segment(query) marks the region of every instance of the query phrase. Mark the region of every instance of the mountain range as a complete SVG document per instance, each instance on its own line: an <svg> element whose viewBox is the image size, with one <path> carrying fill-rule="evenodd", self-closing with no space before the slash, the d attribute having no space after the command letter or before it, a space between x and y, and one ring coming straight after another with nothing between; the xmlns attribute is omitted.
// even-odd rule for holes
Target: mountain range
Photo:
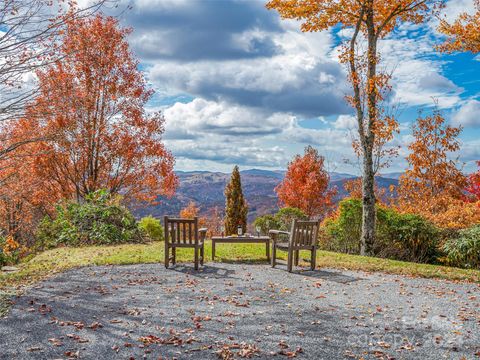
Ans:
<svg viewBox="0 0 480 360"><path fill-rule="evenodd" d="M200 215L206 216L209 211L215 207L223 210L225 204L224 189L230 177L230 174L220 172L200 171L176 171L180 183L176 193L171 199L161 198L159 204L137 210L137 216L152 215L156 217L161 217L165 215L176 215L193 200L200 209ZM274 171L255 169L241 171L242 188L249 207L249 222L262 215L276 212L278 208L278 199L274 189L283 179L285 171ZM348 195L344 188L344 184L347 180L356 179L355 175L343 173L330 172L330 186L337 188L336 202ZM379 187L388 189L390 185L397 185L400 173L393 173L377 177L376 180Z"/></svg>

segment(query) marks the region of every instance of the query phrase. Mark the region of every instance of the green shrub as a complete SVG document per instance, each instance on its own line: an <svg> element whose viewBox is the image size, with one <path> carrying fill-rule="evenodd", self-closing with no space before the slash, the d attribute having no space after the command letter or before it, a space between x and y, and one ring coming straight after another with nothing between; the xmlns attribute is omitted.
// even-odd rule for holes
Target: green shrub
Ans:
<svg viewBox="0 0 480 360"><path fill-rule="evenodd" d="M339 216L335 219L327 219L325 222L325 228L322 234L320 241L324 248L334 251L354 254L358 254L360 251L360 241L362 225L362 204L360 200L354 199L340 201L338 210Z"/></svg>
<svg viewBox="0 0 480 360"><path fill-rule="evenodd" d="M473 227L459 231L457 237L450 238L444 245L443 248L447 256L447 260L450 265L471 268L480 268L480 224Z"/></svg>
<svg viewBox="0 0 480 360"><path fill-rule="evenodd" d="M280 226L274 216L275 215L264 215L255 219L254 224L255 230L258 226L260 229L260 233L263 235L268 235L269 230L274 229L279 229Z"/></svg>
<svg viewBox="0 0 480 360"><path fill-rule="evenodd" d="M373 250L375 256L415 262L434 262L437 257L437 247L441 236L440 232L432 223L418 215L398 213L394 210L377 206L376 239ZM339 203L338 216L334 219L325 220L325 228L320 242L324 248L335 251L356 254L360 253L360 244L362 224L362 202L357 199L345 199Z"/></svg>
<svg viewBox="0 0 480 360"><path fill-rule="evenodd" d="M46 218L40 223L37 233L38 247L42 249L55 247L61 245L70 246L93 245L102 245L119 244L133 242L142 242L144 239L135 219L128 209L120 205L117 199L110 196L108 192L102 190L91 194L87 197L83 203L71 202L57 206L55 219Z"/></svg>
<svg viewBox="0 0 480 360"><path fill-rule="evenodd" d="M438 246L441 236L440 230L432 223L419 215L398 213L392 209L379 208L377 211L378 230L378 238L376 242L374 251L376 255L382 257L408 261L432 263L436 262L438 253Z"/></svg>
<svg viewBox="0 0 480 360"><path fill-rule="evenodd" d="M150 240L155 241L164 241L164 229L159 220L151 216L147 216L142 218L139 222L138 226Z"/></svg>
<svg viewBox="0 0 480 360"><path fill-rule="evenodd" d="M267 235L269 231L273 229L287 231L291 230L291 225L294 219L303 220L308 219L308 216L301 210L296 208L286 207L281 209L274 215L267 215L261 216L255 219L254 224L255 228L260 227L262 234Z"/></svg>
<svg viewBox="0 0 480 360"><path fill-rule="evenodd" d="M297 208L287 207L281 209L275 214L275 218L279 225L279 230L288 231L291 229L291 226L294 219L301 220L307 220L308 216L301 210Z"/></svg>

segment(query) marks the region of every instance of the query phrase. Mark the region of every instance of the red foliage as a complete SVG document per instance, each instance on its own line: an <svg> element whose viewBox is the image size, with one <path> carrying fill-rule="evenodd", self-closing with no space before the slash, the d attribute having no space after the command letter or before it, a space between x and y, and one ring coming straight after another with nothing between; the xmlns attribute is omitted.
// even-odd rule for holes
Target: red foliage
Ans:
<svg viewBox="0 0 480 360"><path fill-rule="evenodd" d="M471 198L473 198L473 201L480 201L480 160L479 162L478 160L477 164L479 168L476 172L470 175L468 179L468 184L467 191L470 195Z"/></svg>
<svg viewBox="0 0 480 360"><path fill-rule="evenodd" d="M34 155L31 162L31 174L41 185L34 187L38 198L52 203L62 199L81 199L87 194L104 188L115 194L120 194L129 200L153 202L160 195L171 196L174 192L178 181L173 171L174 158L160 140L164 130L164 117L159 113L147 114L143 108L152 94L143 75L138 69L138 62L132 55L126 38L131 29L121 29L116 19L99 15L93 18L72 20L68 25L61 48L63 58L37 74L41 90L39 96L27 109L26 118L18 124L17 129L22 129L30 137L32 132L42 139L22 150Z"/></svg>
<svg viewBox="0 0 480 360"><path fill-rule="evenodd" d="M330 178L329 174L324 168L324 158L318 154L317 150L308 145L303 156L297 155L289 164L285 178L275 189L280 200L283 205L300 209L310 216L314 216L323 215L332 205L333 196L337 193L335 189L328 189Z"/></svg>

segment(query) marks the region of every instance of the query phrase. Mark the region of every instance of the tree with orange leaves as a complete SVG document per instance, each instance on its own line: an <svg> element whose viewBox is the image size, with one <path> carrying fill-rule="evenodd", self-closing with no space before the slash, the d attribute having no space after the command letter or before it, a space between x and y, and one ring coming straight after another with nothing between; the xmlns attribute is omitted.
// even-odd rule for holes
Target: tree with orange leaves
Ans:
<svg viewBox="0 0 480 360"><path fill-rule="evenodd" d="M198 217L199 213L199 209L193 201L190 201L188 205L184 208L180 210L179 216L182 218L192 219L193 218Z"/></svg>
<svg viewBox="0 0 480 360"><path fill-rule="evenodd" d="M414 140L409 146L410 153L407 158L409 166L404 175L400 176L398 191L398 199L399 207L402 211L420 214L435 222L436 218L447 211L450 205L456 201L463 201L465 188L467 183L465 175L458 169L456 161L449 159L451 155L459 150L460 146L457 136L461 133L461 128L445 125L445 119L437 109L431 116L419 117L413 128L413 134Z"/></svg>
<svg viewBox="0 0 480 360"><path fill-rule="evenodd" d="M203 217L199 217L200 210L199 208L194 201L190 201L187 206L180 210L179 215L180 218L192 219L196 217L198 217L198 225L201 227L205 227L207 223L207 219Z"/></svg>
<svg viewBox="0 0 480 360"><path fill-rule="evenodd" d="M299 209L309 216L325 216L330 209L332 205L333 198L336 193L336 189L329 189L330 176L324 167L324 158L318 154L317 150L310 146L305 148L304 156L296 155L294 159L290 162L284 179L275 189L276 192L282 205Z"/></svg>
<svg viewBox="0 0 480 360"><path fill-rule="evenodd" d="M453 23L450 23L444 19L441 20L439 27L440 32L447 36L447 40L443 44L439 46L439 50L446 52L460 51L471 52L475 54L480 53L480 0L475 0L475 4L476 10L475 14L462 13Z"/></svg>
<svg viewBox="0 0 480 360"><path fill-rule="evenodd" d="M160 140L164 130L164 118L160 113L146 114L144 107L152 94L131 52L126 38L132 30L120 28L117 19L98 15L93 18L72 20L68 25L60 50L63 58L38 73L41 92L34 102L27 108L26 117L18 126L25 131L38 133L46 140L32 144L28 151L39 154L32 159L32 175L41 180L41 184L36 189L45 201L55 202L60 198L82 200L87 195L103 188L114 194L120 194L128 200L154 202L159 195L173 195L178 181L173 171L174 158Z"/></svg>
<svg viewBox="0 0 480 360"><path fill-rule="evenodd" d="M423 23L432 10L440 6L442 1L426 0L270 0L267 4L268 8L277 10L283 18L295 19L303 21L301 27L303 31L322 31L331 29L338 25L353 30L348 41L344 44L340 59L347 67L353 92L347 99L356 111L360 148L362 155L362 197L363 201L362 224L361 255L371 255L375 239L375 225L376 219L374 181L374 151L377 133L382 116L378 106L385 97L385 92L389 90L390 75L379 71L380 54L378 49L379 41L389 34L402 22L410 22L416 24Z"/></svg>
<svg viewBox="0 0 480 360"><path fill-rule="evenodd" d="M349 197L361 200L362 198L362 178L358 177L360 178L349 179L344 182L343 186L345 190L349 193ZM377 183L375 185L375 195L378 202L385 206L390 204L394 196L395 186L391 185L388 190L384 188L379 187Z"/></svg>

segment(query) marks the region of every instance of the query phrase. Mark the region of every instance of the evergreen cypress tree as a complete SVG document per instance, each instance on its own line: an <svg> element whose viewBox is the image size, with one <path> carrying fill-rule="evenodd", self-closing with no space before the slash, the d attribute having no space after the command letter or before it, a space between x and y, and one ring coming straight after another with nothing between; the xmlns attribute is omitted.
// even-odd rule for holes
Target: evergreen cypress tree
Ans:
<svg viewBox="0 0 480 360"><path fill-rule="evenodd" d="M240 174L238 166L235 166L232 173L231 178L225 189L226 205L225 228L225 234L228 235L237 234L237 229L239 225L242 226L243 232L244 234L246 232L248 207L243 195Z"/></svg>

